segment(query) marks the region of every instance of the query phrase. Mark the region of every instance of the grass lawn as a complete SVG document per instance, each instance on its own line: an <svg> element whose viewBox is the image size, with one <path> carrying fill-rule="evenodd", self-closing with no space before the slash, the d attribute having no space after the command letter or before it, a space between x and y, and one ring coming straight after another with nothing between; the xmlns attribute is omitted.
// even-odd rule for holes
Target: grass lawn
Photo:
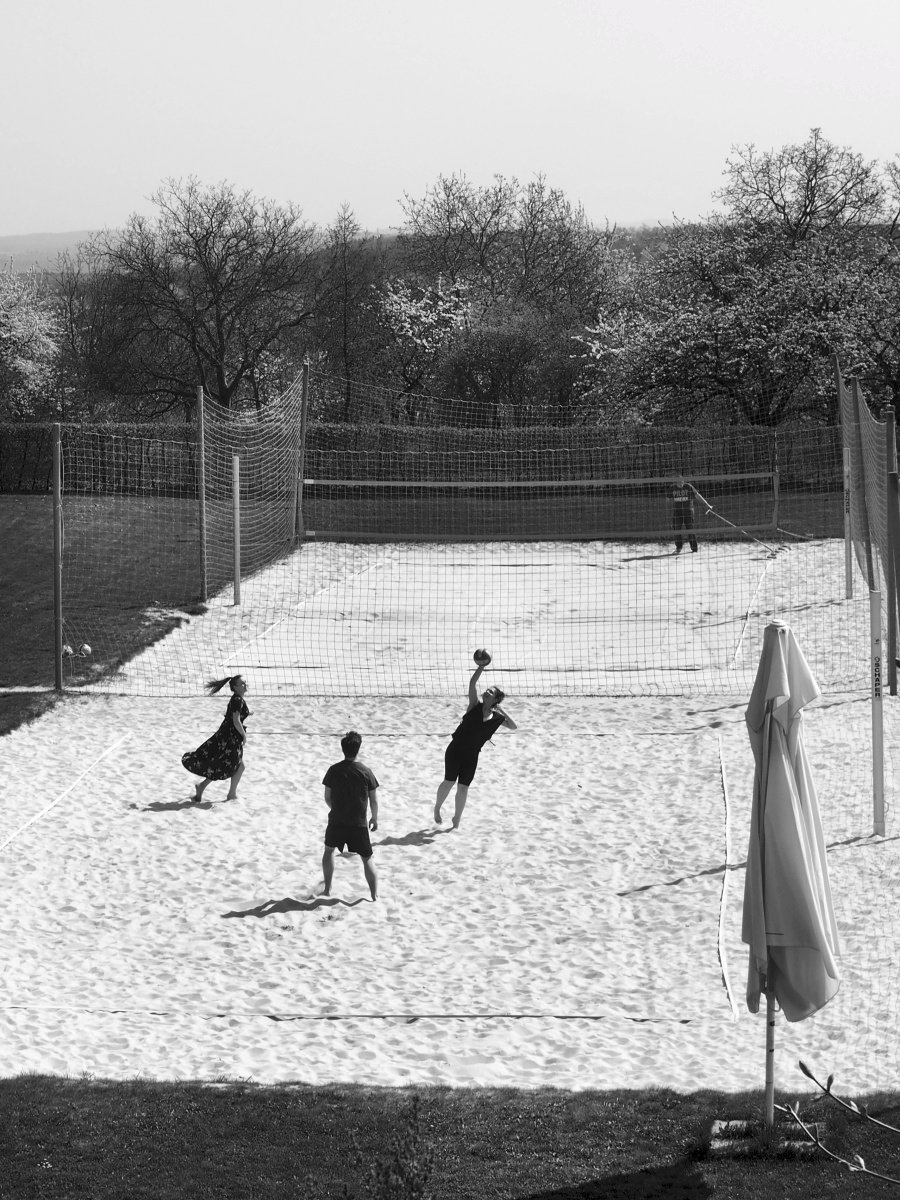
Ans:
<svg viewBox="0 0 900 1200"><path fill-rule="evenodd" d="M54 650L53 537L52 499L48 496L0 495L0 581L0 629L0 687L53 688L55 683ZM152 604L162 589L182 590L175 596L182 609L201 612L191 588L178 575L183 563L174 564L172 522L155 524L140 520L139 511L126 505L97 506L97 520L89 536L84 521L71 519L66 535L73 544L90 536L94 558L108 566L109 578L97 580L98 587L123 589L123 554L127 554L129 599L104 614L110 630L107 656L99 646L89 663L94 676L128 659L171 630L180 620L163 609L160 616L153 616ZM56 701L53 691L0 695L0 735L41 714ZM77 685L88 663L77 658L65 660L66 686ZM139 553L128 553L128 547L138 544Z"/></svg>
<svg viewBox="0 0 900 1200"><path fill-rule="evenodd" d="M328 1200L332 1197L429 1197L433 1200L560 1200L723 1197L732 1200L821 1200L831 1196L870 1200L899 1193L896 1187L841 1167L819 1154L810 1159L774 1148L721 1156L709 1153L712 1121L759 1117L762 1095L678 1094L663 1090L577 1093L483 1089L419 1089L418 1119L414 1122L411 1090L308 1086L258 1087L250 1083L111 1082L25 1075L0 1081L0 1196L5 1200L117 1200L179 1198ZM4 535L0 542L1 615L6 636L0 641L0 686L52 686L52 565L49 498L4 496L0 498ZM826 1120L826 1143L847 1157L860 1152L870 1166L900 1176L900 1140L827 1105L805 1105L811 1119ZM52 692L0 696L0 763L5 734L54 703ZM122 641L135 651L162 634L158 624L146 625L137 610L122 615ZM900 1099L874 1098L872 1108L896 1125ZM124 530L107 521L95 535L112 549L121 544ZM152 554L146 553L147 603L156 592ZM395 1150L405 1182L388 1183L388 1165Z"/></svg>
<svg viewBox="0 0 900 1200"><path fill-rule="evenodd" d="M446 1088L419 1090L416 1121L412 1091L341 1086L264 1088L238 1083L214 1086L137 1082L119 1084L34 1077L0 1081L4 1174L0 1195L45 1200L191 1197L323 1200L340 1197L432 1197L436 1200L565 1200L726 1197L730 1200L809 1200L873 1198L897 1194L897 1189L818 1157L812 1159L779 1149L721 1157L708 1154L711 1120L758 1112L759 1096L725 1097L707 1092L684 1096L666 1091L568 1093ZM870 1165L889 1166L886 1149L876 1146L869 1129L850 1128L837 1109L814 1106L813 1118L827 1116L827 1142L850 1153L861 1150ZM377 1167L388 1164L396 1150L406 1171L406 1183L379 1184Z"/></svg>

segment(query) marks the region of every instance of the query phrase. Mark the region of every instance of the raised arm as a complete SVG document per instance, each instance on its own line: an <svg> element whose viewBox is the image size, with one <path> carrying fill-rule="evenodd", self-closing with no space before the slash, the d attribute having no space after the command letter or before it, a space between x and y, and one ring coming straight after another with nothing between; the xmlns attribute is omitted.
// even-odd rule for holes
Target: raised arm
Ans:
<svg viewBox="0 0 900 1200"><path fill-rule="evenodd" d="M477 683L484 669L484 666L478 666L470 678L468 692L468 709L470 710L476 706L479 702L477 690Z"/></svg>
<svg viewBox="0 0 900 1200"><path fill-rule="evenodd" d="M514 720L505 713L499 706L495 705L493 709L493 712L503 717L503 726L511 731L517 729L517 725Z"/></svg>

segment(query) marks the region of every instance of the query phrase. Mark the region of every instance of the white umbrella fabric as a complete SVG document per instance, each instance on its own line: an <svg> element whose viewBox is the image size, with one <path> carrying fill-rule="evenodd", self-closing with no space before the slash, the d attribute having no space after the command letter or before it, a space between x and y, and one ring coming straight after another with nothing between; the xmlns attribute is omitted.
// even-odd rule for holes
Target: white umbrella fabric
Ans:
<svg viewBox="0 0 900 1200"><path fill-rule="evenodd" d="M767 625L757 676L745 716L755 761L750 840L748 850L741 939L750 946L747 992L748 1009L757 1013L762 992L767 999L766 1120L771 1125L774 1118L774 1026L776 1001L789 1022L804 1020L834 997L841 981L836 961L839 946L817 797L802 738L802 709L821 693L792 630L778 621Z"/></svg>

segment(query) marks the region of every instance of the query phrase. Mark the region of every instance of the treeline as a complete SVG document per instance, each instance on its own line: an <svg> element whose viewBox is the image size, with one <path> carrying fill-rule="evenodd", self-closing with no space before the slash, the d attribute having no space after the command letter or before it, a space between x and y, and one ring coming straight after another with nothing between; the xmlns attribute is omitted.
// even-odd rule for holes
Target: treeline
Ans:
<svg viewBox="0 0 900 1200"><path fill-rule="evenodd" d="M445 421L481 429L520 424L565 428L833 424L837 418L832 360L837 353L846 373L858 375L875 404L895 404L900 391L900 177L897 162L882 164L835 145L814 128L803 143L763 153L752 146L737 148L726 163L719 211L700 222L675 222L655 230L600 228L541 176L526 184L500 177L482 188L460 176L440 177L423 197L404 196L396 235L368 236L347 207L324 229L305 221L298 206L282 206L226 185L168 180L155 194L153 217L132 216L123 230L98 233L46 275L0 275L0 421L190 421L199 384L212 400L230 409L261 408L291 382L308 356L316 372L337 382L317 420L347 427L372 420L361 386L383 389L391 424L413 426Z"/></svg>

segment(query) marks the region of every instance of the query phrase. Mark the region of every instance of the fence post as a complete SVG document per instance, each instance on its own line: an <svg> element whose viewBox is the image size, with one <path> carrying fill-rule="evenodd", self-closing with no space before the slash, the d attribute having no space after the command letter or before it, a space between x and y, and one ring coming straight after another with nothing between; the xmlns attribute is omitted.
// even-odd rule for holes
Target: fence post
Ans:
<svg viewBox="0 0 900 1200"><path fill-rule="evenodd" d="M877 836L885 836L884 783L883 715L882 652L881 607L881 592L873 589L870 593L871 690L872 709L873 791L873 833Z"/></svg>
<svg viewBox="0 0 900 1200"><path fill-rule="evenodd" d="M61 693L63 689L63 622L62 599L62 513L61 490L62 479L61 448L61 425L56 421L53 425L53 463L52 467L53 507L53 556L54 626L55 690Z"/></svg>
<svg viewBox="0 0 900 1200"><path fill-rule="evenodd" d="M207 528L205 478L205 440L204 417L204 389L202 384L197 386L198 470L199 529L200 551L200 601L205 603L208 597L207 584Z"/></svg>
<svg viewBox="0 0 900 1200"><path fill-rule="evenodd" d="M234 452L232 456L233 542L233 602L235 606L240 606L241 602L241 526L240 503L240 456Z"/></svg>
<svg viewBox="0 0 900 1200"><path fill-rule="evenodd" d="M308 357L303 361L301 391L301 415L300 438L297 467L296 514L296 522L295 526L296 534L300 539L304 538L306 533L303 515L303 498L305 463L305 447L308 418L310 361Z"/></svg>

